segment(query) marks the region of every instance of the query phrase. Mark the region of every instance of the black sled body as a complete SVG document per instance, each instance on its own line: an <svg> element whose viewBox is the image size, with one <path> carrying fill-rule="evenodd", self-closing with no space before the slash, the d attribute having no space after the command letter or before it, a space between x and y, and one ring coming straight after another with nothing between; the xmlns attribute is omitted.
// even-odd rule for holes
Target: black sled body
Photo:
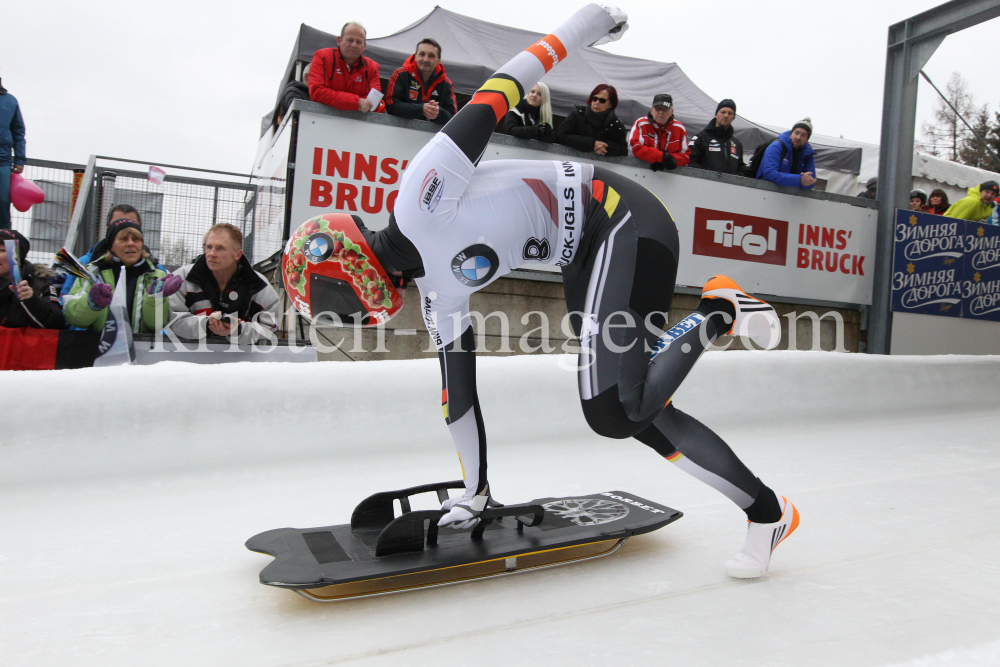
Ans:
<svg viewBox="0 0 1000 667"><path fill-rule="evenodd" d="M249 550L273 556L275 560L261 571L260 580L263 584L295 590L311 600L330 601L437 586L575 562L611 554L629 537L658 529L683 516L677 510L619 491L560 498L541 498L525 504L485 509L478 527L464 530L437 527L442 510L410 511L409 496L436 491L440 501L448 498L448 488L465 488L461 480L375 494L356 506L350 524L303 529L281 528L260 533L245 542ZM394 517L394 501L398 500L403 514Z"/></svg>

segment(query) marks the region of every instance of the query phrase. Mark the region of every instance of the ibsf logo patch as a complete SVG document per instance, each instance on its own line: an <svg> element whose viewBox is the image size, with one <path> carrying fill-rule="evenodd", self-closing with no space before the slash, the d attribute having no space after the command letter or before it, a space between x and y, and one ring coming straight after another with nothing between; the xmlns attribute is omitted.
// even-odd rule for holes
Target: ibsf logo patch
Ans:
<svg viewBox="0 0 1000 667"><path fill-rule="evenodd" d="M786 258L788 222L715 210L696 208L693 241L693 254L785 266Z"/></svg>
<svg viewBox="0 0 1000 667"><path fill-rule="evenodd" d="M485 284L496 274L499 264L498 256L492 248L483 244L474 244L454 256L451 262L452 273L462 284L473 287Z"/></svg>
<svg viewBox="0 0 1000 667"><path fill-rule="evenodd" d="M308 237L303 246L304 253L307 260L314 263L319 263L324 261L332 255L334 247L334 242L331 236L324 232L317 232Z"/></svg>
<svg viewBox="0 0 1000 667"><path fill-rule="evenodd" d="M421 209L426 212L433 212L439 203L443 195L444 179L432 168L425 176L421 187L419 199L419 205Z"/></svg>

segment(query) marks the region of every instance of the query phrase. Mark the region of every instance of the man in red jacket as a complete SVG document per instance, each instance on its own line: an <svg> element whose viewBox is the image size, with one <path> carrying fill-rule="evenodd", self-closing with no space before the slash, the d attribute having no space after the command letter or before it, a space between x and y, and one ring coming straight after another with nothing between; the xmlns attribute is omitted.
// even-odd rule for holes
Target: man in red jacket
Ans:
<svg viewBox="0 0 1000 667"><path fill-rule="evenodd" d="M425 38L417 44L416 50L390 78L387 88L387 110L389 114L405 118L426 120L442 125L448 122L456 112L457 104L452 83L447 76L441 60L441 46L436 40Z"/></svg>
<svg viewBox="0 0 1000 667"><path fill-rule="evenodd" d="M672 117L674 112L671 94L659 94L654 97L653 104L647 117L636 120L629 135L629 153L635 157L650 163L653 171L669 170L688 165L690 161L690 149L685 126Z"/></svg>
<svg viewBox="0 0 1000 667"><path fill-rule="evenodd" d="M308 81L310 99L341 110L368 112L372 110L372 103L366 98L372 89L381 92L378 64L362 55L366 45L366 32L363 26L354 22L347 22L337 40L338 47L317 50L310 66ZM384 104L380 101L374 110L384 114Z"/></svg>

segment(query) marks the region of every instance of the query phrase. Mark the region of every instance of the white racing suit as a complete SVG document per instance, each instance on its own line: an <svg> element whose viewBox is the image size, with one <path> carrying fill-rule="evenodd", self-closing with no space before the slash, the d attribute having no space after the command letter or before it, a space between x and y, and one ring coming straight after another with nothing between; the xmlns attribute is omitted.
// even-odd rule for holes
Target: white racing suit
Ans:
<svg viewBox="0 0 1000 667"><path fill-rule="evenodd" d="M609 171L573 161L500 160L478 164L496 124L550 68L576 50L600 39L616 26L616 14L596 5L588 5L552 34L516 56L488 80L472 99L412 160L402 180L391 226L382 239L397 247L407 241L418 251L422 274L416 273L424 322L439 351L442 371L442 408L459 456L466 485L465 495L444 504L451 512L441 524L470 525L489 497L485 428L476 391L474 342L469 315L469 296L513 269L537 262L563 267L565 293L575 332L580 336L580 389L584 412L594 431L612 438L636 437L688 472L723 492L758 522L782 513L776 498L713 431L673 407L669 399L709 343L726 330L721 313L702 308L665 334L648 326L647 319L664 327L672 298L679 252L676 229L668 210L646 189ZM608 337L600 332L613 316L619 316ZM623 326L622 313L631 314L633 325Z"/></svg>

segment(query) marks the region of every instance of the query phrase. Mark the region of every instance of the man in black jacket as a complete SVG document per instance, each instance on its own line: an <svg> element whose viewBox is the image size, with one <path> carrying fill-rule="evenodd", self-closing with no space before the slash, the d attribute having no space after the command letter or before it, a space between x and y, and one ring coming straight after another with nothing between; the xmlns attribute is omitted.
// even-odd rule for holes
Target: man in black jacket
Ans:
<svg viewBox="0 0 1000 667"><path fill-rule="evenodd" d="M194 339L236 336L237 343L250 343L274 337L279 317L280 301L276 292L264 276L255 271L242 251L243 236L238 228L228 223L218 223L206 233L203 244L204 253L191 264L179 268L173 273L184 280L182 286L170 296L171 321L168 328L181 338Z"/></svg>
<svg viewBox="0 0 1000 667"><path fill-rule="evenodd" d="M743 159L743 148L741 143L734 135L733 121L736 114L736 105L732 99L725 99L718 104L715 118L692 140L690 166L728 174L745 176L746 166Z"/></svg>
<svg viewBox="0 0 1000 667"><path fill-rule="evenodd" d="M0 231L0 327L12 328L65 329L65 322L57 291L49 281L55 273L44 267L35 265L23 259L30 249L30 241L19 232L5 229ZM12 240L17 242L19 255L21 259L19 267L21 280L18 285L12 285L13 273L10 265L15 258L7 256L3 241Z"/></svg>
<svg viewBox="0 0 1000 667"><path fill-rule="evenodd" d="M405 118L426 120L441 125L446 124L456 112L457 104L452 83L448 77L441 61L441 46L437 41L428 38L420 41L417 45L415 53L406 60L403 65L394 72L388 83L388 96L386 109L389 114Z"/></svg>

